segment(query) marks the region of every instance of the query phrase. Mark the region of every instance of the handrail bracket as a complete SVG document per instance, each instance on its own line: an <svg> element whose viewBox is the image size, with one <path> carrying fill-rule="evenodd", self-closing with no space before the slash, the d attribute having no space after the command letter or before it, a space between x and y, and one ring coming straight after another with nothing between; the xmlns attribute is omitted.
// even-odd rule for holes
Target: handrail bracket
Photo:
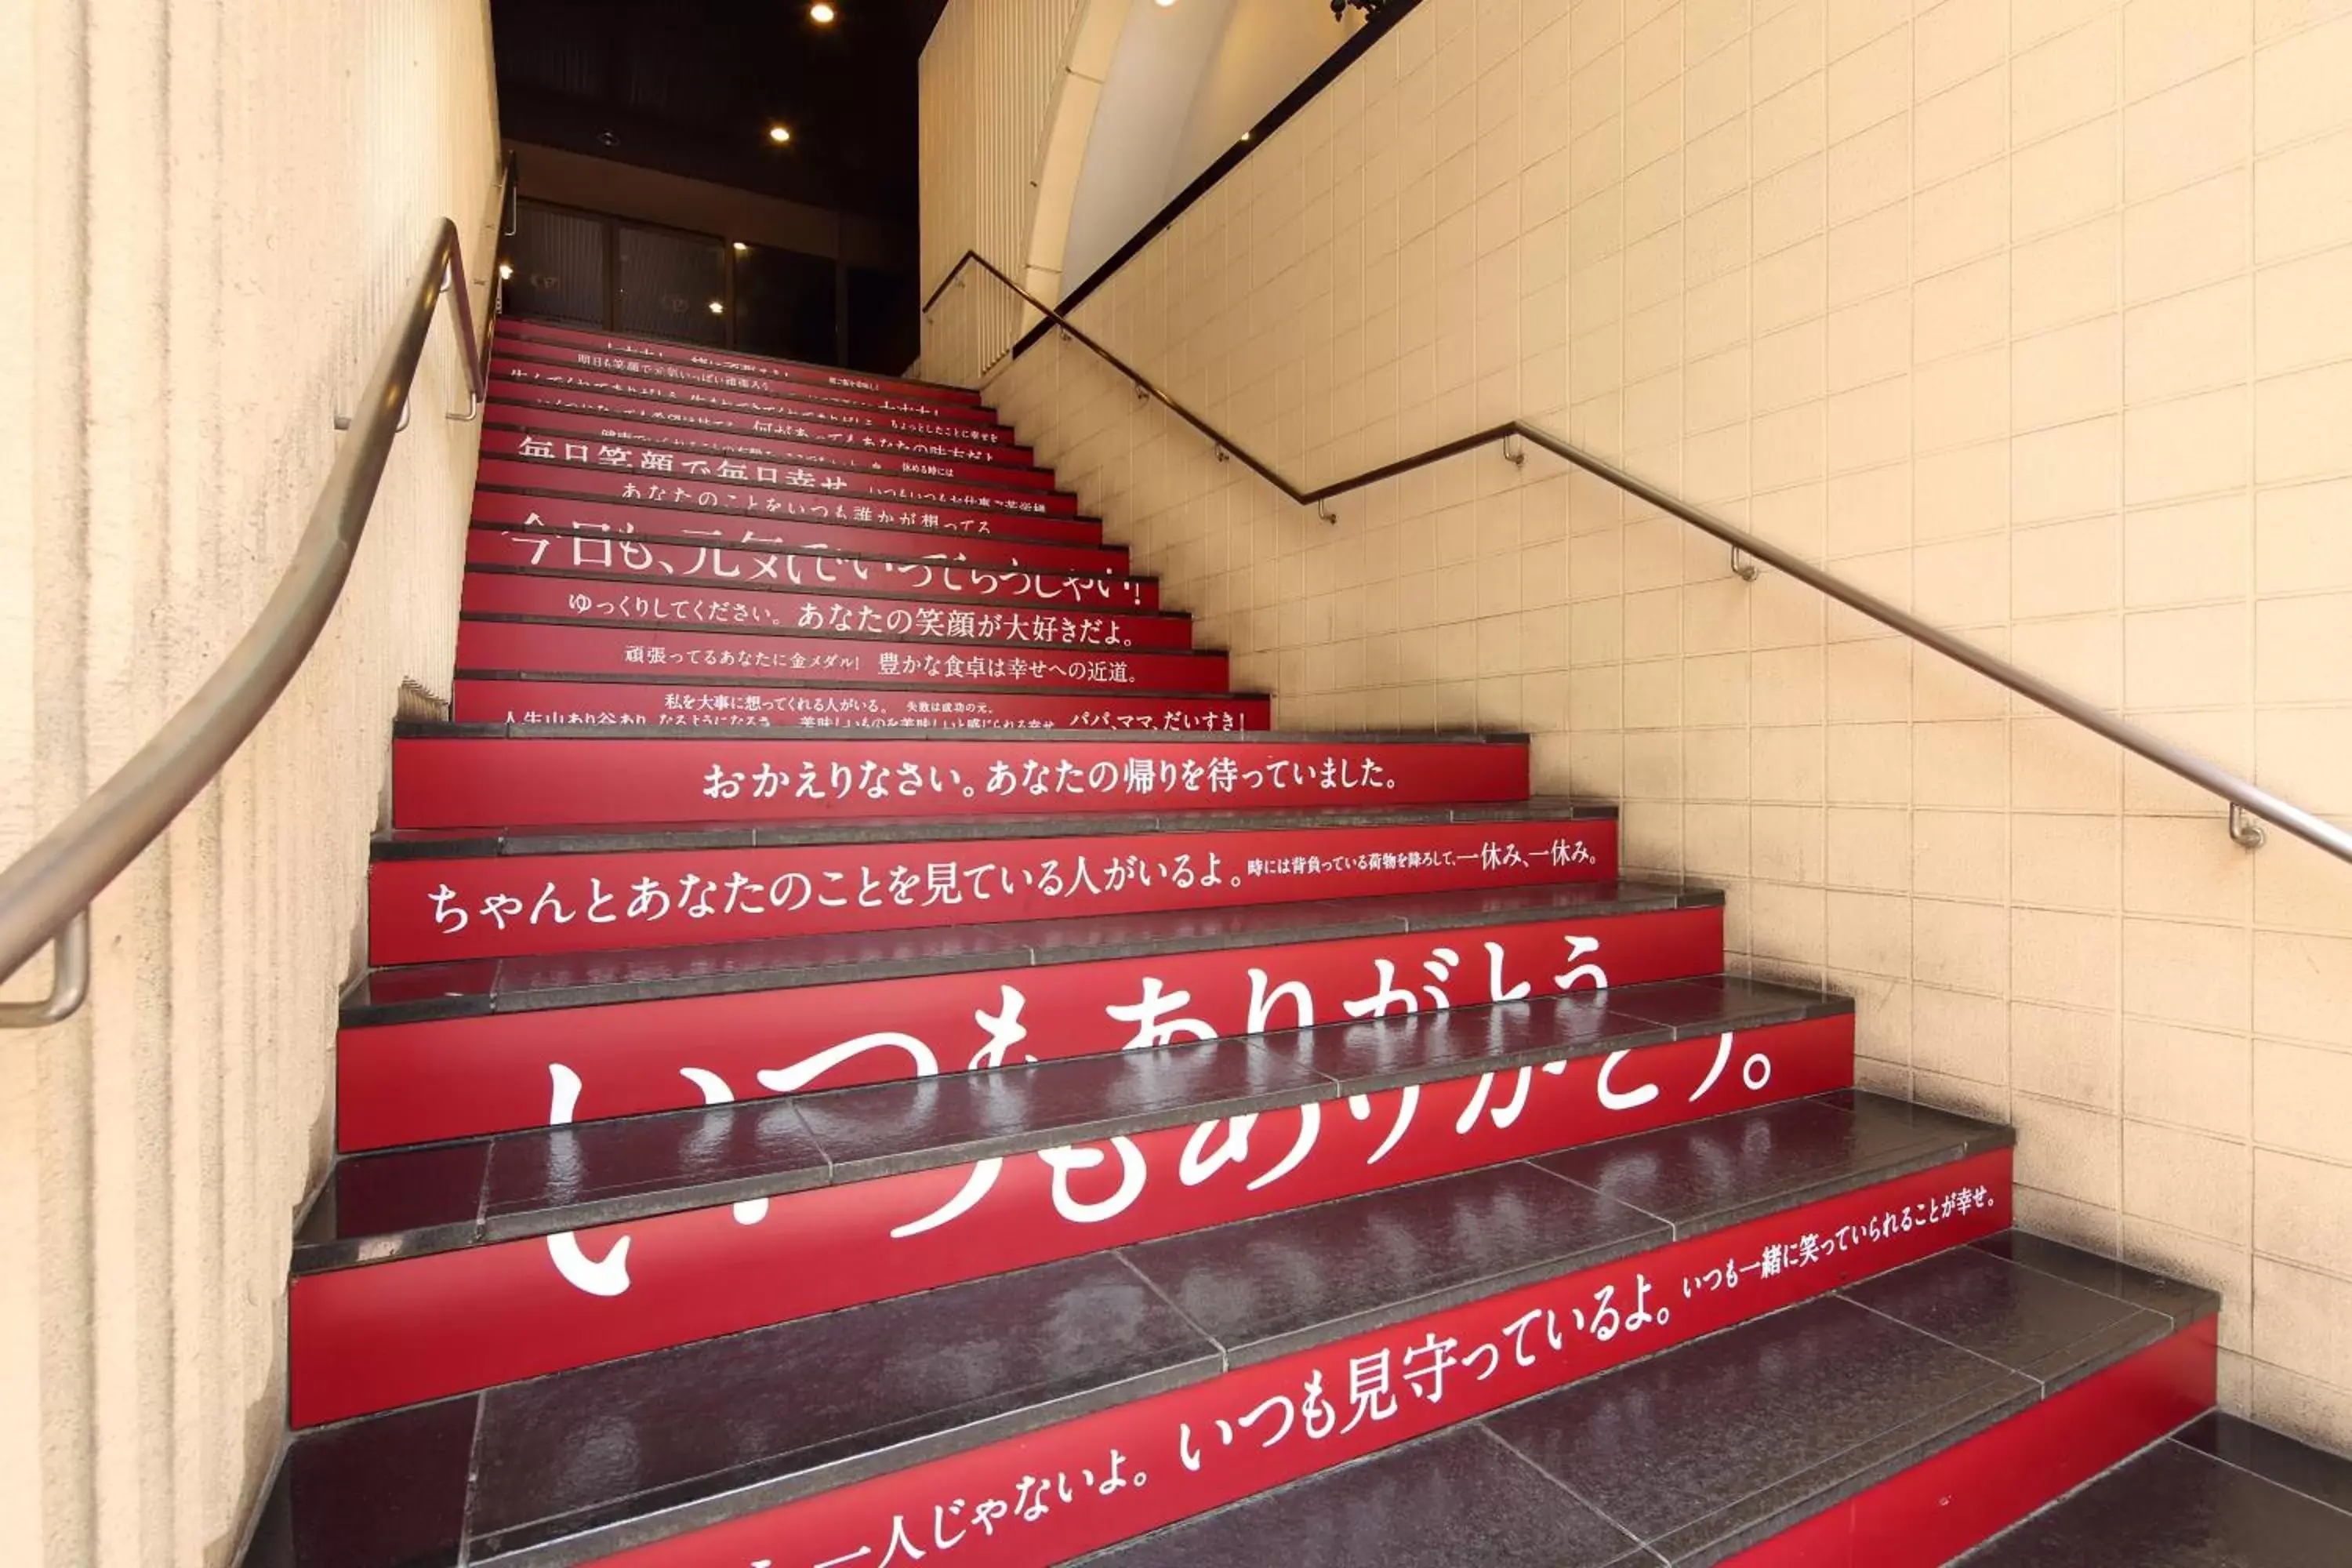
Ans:
<svg viewBox="0 0 2352 1568"><path fill-rule="evenodd" d="M64 1021L80 1007L89 992L91 971L90 912L85 906L59 931L52 942L53 965L50 994L39 1002L0 1004L0 1029L40 1028Z"/></svg>
<svg viewBox="0 0 2352 1568"><path fill-rule="evenodd" d="M2228 832L2232 841L2242 848L2251 851L2263 847L2267 840L2267 831L2261 820L2242 805L2232 802L2229 807Z"/></svg>

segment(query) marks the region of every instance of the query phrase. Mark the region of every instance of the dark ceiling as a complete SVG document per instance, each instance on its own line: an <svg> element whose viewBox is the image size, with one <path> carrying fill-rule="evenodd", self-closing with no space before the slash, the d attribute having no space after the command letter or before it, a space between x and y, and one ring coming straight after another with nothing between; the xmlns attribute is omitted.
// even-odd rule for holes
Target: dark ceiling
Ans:
<svg viewBox="0 0 2352 1568"><path fill-rule="evenodd" d="M502 126L509 139L545 144L911 226L917 208L917 61L946 0L833 0L838 19L825 26L810 20L807 0L491 0ZM767 128L780 121L793 132L789 145L773 145Z"/></svg>

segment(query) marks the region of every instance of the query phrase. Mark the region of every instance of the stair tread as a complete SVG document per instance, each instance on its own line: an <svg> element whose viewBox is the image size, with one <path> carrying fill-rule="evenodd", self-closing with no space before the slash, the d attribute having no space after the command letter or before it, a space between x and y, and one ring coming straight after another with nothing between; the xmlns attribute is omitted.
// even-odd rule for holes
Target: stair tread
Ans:
<svg viewBox="0 0 2352 1568"><path fill-rule="evenodd" d="M297 1438L282 1485L299 1486L315 1451L326 1467L379 1463L386 1474L423 1478L407 1516L430 1519L477 1563L588 1531L614 1532L575 1546L603 1552L647 1535L748 1511L1215 1375L1231 1367L1716 1229L1704 1198L1672 1217L1654 1215L1528 1162L1516 1162L1323 1205L1165 1242L1142 1244L491 1389L425 1410L467 1409L475 1418L428 1425L420 1412L375 1416ZM1593 1147L1604 1182L1612 1168L1668 1166L1693 1172L1685 1185L1732 1214L1753 1199L1755 1172L1778 1164L1778 1206L1791 1207L2009 1143L2007 1130L1850 1091L1646 1132ZM1252 1278L1281 1277L1284 1293L1259 1305L1227 1300L1204 1327L1171 1302L1214 1302L1236 1257L1253 1258ZM463 1446L477 1456L473 1490L449 1483L450 1468L418 1445ZM599 1431L613 1463L593 1463L578 1438Z"/></svg>
<svg viewBox="0 0 2352 1568"><path fill-rule="evenodd" d="M460 667L453 672L457 679L565 682L594 686L614 685L747 687L784 689L905 692L910 689L899 684L844 679L805 678L716 670L667 674L512 669ZM1186 691L1163 689L1124 689L1109 692L1097 688L1052 686L1025 682L1016 688L964 682L925 685L915 691L925 698L1018 695L1096 700L1215 702L1272 700L1266 691L1246 689ZM1067 731L1036 730L1019 733L1099 738L1162 732L1148 731ZM1201 740L1221 735L1263 735L1265 731L1167 731ZM948 734L971 738L970 727L943 725L928 727ZM505 731L504 725L459 725L465 731ZM515 725L530 732L578 727ZM821 737L825 731L813 726L809 731ZM893 732L921 735L922 729Z"/></svg>
<svg viewBox="0 0 2352 1568"><path fill-rule="evenodd" d="M882 384L930 389L951 395L961 403L977 403L972 388L907 375L861 372L833 363L805 361L637 331L623 334L597 327L583 327L552 318L509 310L501 312L501 320L521 325L526 330L507 333L509 337L561 343L568 339L532 332L530 328L543 328L584 338L603 338L608 345L683 351L688 355L698 355L754 365L772 365L814 372L829 376L859 376Z"/></svg>
<svg viewBox="0 0 2352 1568"><path fill-rule="evenodd" d="M1246 832L1364 826L1551 820L1606 821L1617 818L1617 807L1540 795L1525 801L1465 805L1169 812L1087 815L1013 814L1002 816L917 816L836 821L786 819L761 826L725 822L701 826L612 824L587 830L530 826L506 828L385 829L373 839L373 856L380 860L646 850L1124 836L1157 833Z"/></svg>
<svg viewBox="0 0 2352 1568"><path fill-rule="evenodd" d="M1227 907L1103 917L779 938L738 943L463 961L368 972L346 994L342 1022L352 1025L756 990L1242 947L1270 941L1289 943L1389 933L1722 906L1721 890L1623 880Z"/></svg>
<svg viewBox="0 0 2352 1568"><path fill-rule="evenodd" d="M2234 1568L2325 1568L2352 1561L2352 1462L2216 1411L1958 1561L1967 1568L2021 1568L2063 1562L2074 1568L2137 1568L2149 1563L2231 1565Z"/></svg>
<svg viewBox="0 0 2352 1568"><path fill-rule="evenodd" d="M1094 1055L550 1129L533 1129L446 1144L341 1158L295 1239L297 1274L865 1179L1454 1078L1846 1014L1851 1001L1823 993L1732 976L1707 976L1217 1041ZM1686 1211L1695 1194L1652 1184L1612 1194L1666 1218ZM1573 1180L1597 1179L1571 1155L1554 1171Z"/></svg>
<svg viewBox="0 0 2352 1568"><path fill-rule="evenodd" d="M2218 1310L2213 1294L2016 1231L1957 1247L1416 1441L1084 1558L1089 1568L1232 1568L1277 1561L1294 1568L1354 1568L1368 1563L1570 1568L1711 1562L1782 1530ZM2148 1563L2150 1556L2102 1558L2059 1551L1993 1561Z"/></svg>

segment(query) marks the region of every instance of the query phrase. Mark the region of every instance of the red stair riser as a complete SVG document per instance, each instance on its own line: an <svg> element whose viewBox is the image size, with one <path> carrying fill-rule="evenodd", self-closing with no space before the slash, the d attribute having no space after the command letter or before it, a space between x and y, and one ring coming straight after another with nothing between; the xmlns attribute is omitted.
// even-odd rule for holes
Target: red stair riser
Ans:
<svg viewBox="0 0 2352 1568"><path fill-rule="evenodd" d="M974 644L787 633L737 633L651 626L570 626L467 618L460 623L457 665L464 670L575 675L662 675L677 679L772 679L870 684L921 689L1030 686L1089 691L1223 692L1229 684L1227 659L1223 653Z"/></svg>
<svg viewBox="0 0 2352 1568"><path fill-rule="evenodd" d="M555 470L586 468L606 474L628 474L667 484L701 485L730 482L763 488L820 492L838 498L872 498L914 505L979 510L1015 520L1076 517L1076 497L1065 492L1026 490L926 479L908 478L793 461L711 455L679 448L494 427L482 431L481 457L532 460Z"/></svg>
<svg viewBox="0 0 2352 1568"><path fill-rule="evenodd" d="M1022 839L922 840L782 847L380 860L370 870L370 963L381 966L531 953L638 950L796 936L1096 916L1602 880L1616 875L1614 821L1548 821L1195 832Z"/></svg>
<svg viewBox="0 0 2352 1568"><path fill-rule="evenodd" d="M1150 742L1145 751L1112 740L824 738L467 739L431 737L395 741L394 826L419 828L604 823L772 822L816 812L836 818L1031 813L1468 804L1528 798L1528 752L1516 744L1230 740ZM526 668L472 656L461 633L458 665L474 669ZM1130 759L1151 763L1150 787L1128 770ZM507 623L467 623L465 633L510 628ZM1175 688L1172 679L1134 682L1158 691ZM1131 656L1129 665L1179 659L1165 656Z"/></svg>
<svg viewBox="0 0 2352 1568"><path fill-rule="evenodd" d="M470 679L461 675L454 684L452 717L463 723L645 725L742 730L1034 729L1239 732L1271 729L1270 701L1263 697L1190 696L1186 697L1049 696L984 692L918 692L850 689L765 688L706 684Z"/></svg>
<svg viewBox="0 0 2352 1568"><path fill-rule="evenodd" d="M795 1192L770 1198L300 1277L291 1288L289 1337L297 1424L312 1424L714 1336L1851 1085L1851 1020L1837 1018L1654 1047L1425 1085L1014 1156Z"/></svg>
<svg viewBox="0 0 2352 1568"><path fill-rule="evenodd" d="M808 415L772 415L679 405L650 397L628 397L569 391L500 375L491 383L489 407L494 411L538 410L712 432L725 432L825 445L869 454L879 453L933 458L1015 468L1036 468L1032 449L1016 442L961 440L875 429L870 423L836 423L834 410L813 407Z"/></svg>
<svg viewBox="0 0 2352 1568"><path fill-rule="evenodd" d="M572 349L632 355L706 369L775 376L854 391L898 394L955 404L977 405L981 396L976 390L899 377L877 376L840 367L746 353L697 344L632 337L516 318L501 318L496 330L500 342L542 342Z"/></svg>
<svg viewBox="0 0 2352 1568"><path fill-rule="evenodd" d="M722 544L653 542L601 533L559 533L534 529L518 532L477 526L467 532L468 564L537 571L562 576L660 587L677 583L842 593L943 603L1042 605L1081 614L1155 610L1160 603L1156 581L1122 575L1084 574L976 567L940 560L845 557L825 551L796 552Z"/></svg>
<svg viewBox="0 0 2352 1568"><path fill-rule="evenodd" d="M766 1096L759 1073L787 1072L801 1088L821 1089L1299 1026L1713 973L1723 965L1722 908L1697 909L1408 932L929 975L344 1028L336 1051L338 1134L344 1150L365 1151L545 1125L556 1064L580 1081L574 1120L604 1119L701 1106L706 1074L744 1098Z"/></svg>
<svg viewBox="0 0 2352 1568"><path fill-rule="evenodd" d="M681 428L674 422L635 420L592 413L571 413L492 402L487 420L492 427L511 427L554 437L630 443L644 447L747 458L757 461L820 464L835 468L1018 489L1050 490L1055 476L1033 465L908 454L859 451L842 443L809 442L772 436Z"/></svg>
<svg viewBox="0 0 2352 1568"><path fill-rule="evenodd" d="M510 342L495 346L493 366L531 363L616 375L681 387L772 397L799 396L879 413L914 416L942 423L995 424L993 414L973 403L956 403L793 380L782 376L703 369L632 355L563 349L556 345Z"/></svg>
<svg viewBox="0 0 2352 1568"><path fill-rule="evenodd" d="M691 551L709 539L755 550L761 546L990 569L1122 574L1129 565L1126 547L1098 543L1074 545L992 537L950 536L894 522L830 522L760 518L719 528L698 526L696 518L667 508L483 489L473 498L473 532L497 528L546 531L560 542L583 535L582 548L592 552L599 536L614 540L625 565L634 546L665 542Z"/></svg>
<svg viewBox="0 0 2352 1568"><path fill-rule="evenodd" d="M819 392L770 396L617 375L553 363L495 359L490 367L491 384L502 394L519 384L600 396L616 396L669 405L819 420L847 426L993 446L1017 447L1013 432L998 423L960 417L937 419L834 402Z"/></svg>
<svg viewBox="0 0 2352 1568"><path fill-rule="evenodd" d="M1084 609L1016 605L957 605L905 597L679 584L469 572L462 586L461 611L469 614L516 615L596 623L621 622L659 626L769 628L833 636L1051 646L1097 650L1190 650L1192 623L1186 618Z"/></svg>
<svg viewBox="0 0 2352 1568"><path fill-rule="evenodd" d="M1834 1508L1726 1561L1727 1568L1937 1568L2030 1515L2213 1407L2216 1402L2217 1320L2208 1317L1952 1447L1867 1489Z"/></svg>
<svg viewBox="0 0 2352 1568"><path fill-rule="evenodd" d="M563 464L498 458L486 431L483 456L476 473L478 487L523 491L530 495L625 502L666 509L673 519L692 515L743 516L764 521L847 523L937 536L998 538L1024 544L1101 545L1098 523L1071 517L1013 514L919 502L906 504L867 496L848 496L816 490L772 489L748 484L671 476L646 476ZM669 532L688 531L675 525Z"/></svg>
<svg viewBox="0 0 2352 1568"><path fill-rule="evenodd" d="M2008 1225L2010 1158L2003 1151L1944 1166L1236 1371L606 1557L613 1568L800 1568L910 1563L912 1549L932 1557L952 1538L954 1568L1045 1568L1420 1436L1989 1234ZM1739 1288L1682 1296L1683 1284L1737 1258L1745 1266L1808 1232L1828 1237L1890 1213L1937 1211L1981 1185L1988 1203ZM1358 1374L1374 1391L1384 1363L1393 1403L1357 1398ZM1625 1328L1645 1297L1652 1313L1665 1307L1667 1319ZM1126 1486L1109 1486L1114 1454Z"/></svg>

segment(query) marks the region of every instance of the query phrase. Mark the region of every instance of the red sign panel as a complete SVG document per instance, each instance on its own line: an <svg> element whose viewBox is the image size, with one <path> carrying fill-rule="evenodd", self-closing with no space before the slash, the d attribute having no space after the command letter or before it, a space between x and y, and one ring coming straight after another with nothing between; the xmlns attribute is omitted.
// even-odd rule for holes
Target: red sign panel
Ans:
<svg viewBox="0 0 2352 1568"><path fill-rule="evenodd" d="M296 1420L301 1425L382 1409L1360 1194L1849 1085L1851 1034L1828 1019L1446 1080L931 1170L915 1171L596 1227L304 1276L292 1282L289 1334ZM1726 1281L1718 1246L1711 1289L1736 1296L1747 1280ZM569 1116L558 1079L555 1121Z"/></svg>
<svg viewBox="0 0 2352 1568"><path fill-rule="evenodd" d="M540 406L491 405L490 424L561 437L577 436L679 451L694 451L791 463L812 463L834 468L1021 489L1047 490L1054 487L1054 474L1031 465L1009 463L984 456L977 459L858 448L839 441L803 441L785 437L683 426L674 420L650 420L601 413L560 411Z"/></svg>
<svg viewBox="0 0 2352 1568"><path fill-rule="evenodd" d="M502 411L547 410L707 431L727 431L819 444L868 453L894 453L1007 466L1034 467L1034 456L1028 447L1011 442L926 436L876 428L870 422L835 423L840 410L820 407L808 416L761 413L680 404L656 397L632 397L577 391L518 381L503 375L496 379L490 405L494 418Z"/></svg>
<svg viewBox="0 0 2352 1568"><path fill-rule="evenodd" d="M516 954L699 945L831 932L897 930L1608 879L1615 876L1614 821L1400 824L1371 826L1029 838L922 840L792 847L394 859L376 862L370 873L370 962L380 966Z"/></svg>
<svg viewBox="0 0 2352 1568"><path fill-rule="evenodd" d="M1239 732L1271 729L1270 703L1266 698L1199 694L1153 697L973 692L948 693L821 687L762 687L657 680L637 682L474 679L460 675L454 684L453 716L457 722L548 725L635 725L744 730L1024 729Z"/></svg>
<svg viewBox="0 0 2352 1568"><path fill-rule="evenodd" d="M511 317L500 317L496 331L501 345L542 342L568 349L622 354L709 370L730 371L863 394L890 394L936 402L975 406L981 395L973 389L906 378L875 376L843 367L740 353L696 344L623 337L591 329L574 328Z"/></svg>
<svg viewBox="0 0 2352 1568"><path fill-rule="evenodd" d="M477 478L478 486L599 500L640 502L682 511L740 515L765 519L871 524L935 534L1000 537L1031 542L1098 544L1100 525L1088 519L960 506L934 500L908 502L870 493L849 493L846 488L780 488L731 477L737 468L754 468L730 460L691 459L709 468L709 472L637 473L604 467L503 458L497 452L499 431L486 432ZM559 453L569 447L593 444L557 443ZM517 442L537 438L509 433Z"/></svg>
<svg viewBox="0 0 2352 1568"><path fill-rule="evenodd" d="M1714 973L1722 968L1722 909L1702 907L1645 913L1211 949L1129 959L1048 963L346 1028L337 1048L339 1139L347 1151L385 1148L546 1124L553 1082L574 1082L570 1115L584 1121L704 1105L704 1085L721 1082L732 1096L757 1098L772 1072L801 1089L827 1089L1492 1003ZM601 977L593 960L581 963L583 982Z"/></svg>
<svg viewBox="0 0 2352 1568"><path fill-rule="evenodd" d="M394 742L394 826L419 828L572 823L771 822L819 811L835 817L1456 804L1527 799L1528 752L1516 744L1324 741L1239 737L1193 742L1006 739L416 738ZM461 635L459 665L471 668L512 668L471 656ZM549 627L512 627L546 636L599 636ZM467 633L509 628L506 623L467 623Z"/></svg>
<svg viewBox="0 0 2352 1568"><path fill-rule="evenodd" d="M694 583L615 582L609 579L533 574L468 573L463 584L462 608L466 613L512 615L652 626L764 628L830 636L1050 646L1090 649L1190 649L1192 623L1183 617L1084 609L981 604L960 605L874 595L726 587Z"/></svg>
<svg viewBox="0 0 2352 1568"><path fill-rule="evenodd" d="M591 560L595 538L609 538L625 559L640 559L631 552L661 539L692 550L709 542L755 549L764 547L985 568L1102 574L1123 574L1129 563L1125 546L1103 544L1056 544L1009 539L949 536L874 518L871 508L853 507L846 510L869 515L840 523L760 518L717 526L677 510L643 504L618 504L562 497L478 490L473 501L475 532L499 526L526 531L554 531L560 539L581 535Z"/></svg>
<svg viewBox="0 0 2352 1568"><path fill-rule="evenodd" d="M819 492L833 497L873 498L919 505L984 511L1016 520L1076 517L1076 497L1063 492L999 488L959 480L904 478L783 458L739 458L612 439L493 427L482 432L481 456L530 460L558 470L579 468L604 474L634 474L667 484L736 483L763 488Z"/></svg>

